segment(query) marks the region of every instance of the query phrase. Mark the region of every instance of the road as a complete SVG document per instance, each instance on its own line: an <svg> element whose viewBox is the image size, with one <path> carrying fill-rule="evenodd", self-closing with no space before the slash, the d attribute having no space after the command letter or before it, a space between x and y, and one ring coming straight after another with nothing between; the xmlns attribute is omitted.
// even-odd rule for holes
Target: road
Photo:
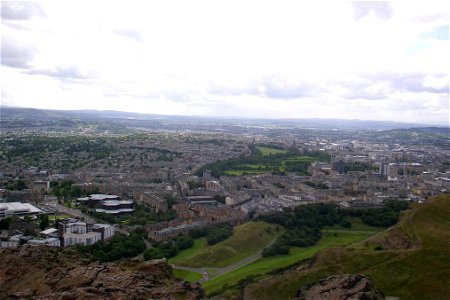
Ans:
<svg viewBox="0 0 450 300"><path fill-rule="evenodd" d="M87 222L95 222L95 219L87 214L82 213L80 210L72 208L69 208L60 204L56 203L55 205L55 209L58 211L68 215L76 217L80 217L84 218Z"/></svg>
<svg viewBox="0 0 450 300"><path fill-rule="evenodd" d="M251 263L262 257L262 250L259 251L233 264L223 268L205 267L200 268L196 268L174 265L172 263L171 267L175 269L179 269L188 271L195 272L202 274L204 276L197 282L203 282L209 280L208 269L209 271L213 270L212 275L216 277L234 270ZM276 238L270 242L266 247L266 248L272 245L276 240Z"/></svg>

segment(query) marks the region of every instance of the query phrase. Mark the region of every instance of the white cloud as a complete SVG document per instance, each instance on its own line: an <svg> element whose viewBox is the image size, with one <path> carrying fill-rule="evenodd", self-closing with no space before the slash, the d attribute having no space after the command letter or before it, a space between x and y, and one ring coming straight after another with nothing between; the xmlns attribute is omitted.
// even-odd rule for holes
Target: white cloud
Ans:
<svg viewBox="0 0 450 300"><path fill-rule="evenodd" d="M2 58L2 104L64 109L94 108L99 109L115 109L154 113L264 117L331 117L448 123L448 103L442 100L448 97L448 41L429 38L425 33L448 24L448 11L442 2L412 3L408 1L396 1L387 3L323 1L223 1L219 2L199 1L43 1L17 13L9 13L14 17L2 18L2 41L15 41L14 45L19 45L23 60ZM11 11L9 1L1 4ZM406 89L413 84L416 90ZM386 77L376 79L373 74ZM418 116L417 107L423 112ZM396 108L402 103L402 111Z"/></svg>

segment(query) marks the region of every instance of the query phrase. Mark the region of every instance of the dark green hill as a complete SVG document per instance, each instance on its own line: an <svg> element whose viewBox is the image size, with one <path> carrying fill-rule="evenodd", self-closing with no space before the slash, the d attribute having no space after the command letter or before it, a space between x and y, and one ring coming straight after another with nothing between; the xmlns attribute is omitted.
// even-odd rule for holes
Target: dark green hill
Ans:
<svg viewBox="0 0 450 300"><path fill-rule="evenodd" d="M335 274L356 273L362 273L369 277L377 288L381 290L385 295L401 297L399 299L448 299L450 292L450 195L443 195L434 197L404 213L401 220L398 224L360 244L345 248L331 248L319 253L309 262L293 271L288 272L247 286L245 290L245 299L286 299L293 298L297 290L305 284L317 282L321 278Z"/></svg>

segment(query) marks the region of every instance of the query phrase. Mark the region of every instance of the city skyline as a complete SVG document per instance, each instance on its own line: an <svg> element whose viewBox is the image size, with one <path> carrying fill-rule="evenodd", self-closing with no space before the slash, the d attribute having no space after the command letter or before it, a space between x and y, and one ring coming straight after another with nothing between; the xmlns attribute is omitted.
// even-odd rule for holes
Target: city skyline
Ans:
<svg viewBox="0 0 450 300"><path fill-rule="evenodd" d="M223 116L257 118L324 118L393 121L441 125L448 125L448 10L443 2L416 3L367 1L363 2L310 2L301 4L289 1L278 3L268 1L239 3L232 1L216 3L197 1L186 3L176 1L146 3L138 2L48 2L2 1L2 62L1 105L11 106L71 110L83 109L112 110L170 115Z"/></svg>

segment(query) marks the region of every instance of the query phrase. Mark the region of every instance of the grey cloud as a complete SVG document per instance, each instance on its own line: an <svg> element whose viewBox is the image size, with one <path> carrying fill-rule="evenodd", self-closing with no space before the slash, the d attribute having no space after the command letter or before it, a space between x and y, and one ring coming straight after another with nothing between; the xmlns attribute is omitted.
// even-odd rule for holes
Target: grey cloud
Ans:
<svg viewBox="0 0 450 300"><path fill-rule="evenodd" d="M1 65L7 66L15 68L29 68L29 64L34 58L36 50L35 48L24 45L9 37L2 36L1 41Z"/></svg>
<svg viewBox="0 0 450 300"><path fill-rule="evenodd" d="M379 100L389 98L390 95L395 92L406 92L419 93L426 92L438 94L449 94L449 88L448 84L442 87L437 87L425 86L424 82L427 75L431 75L438 78L442 78L447 75L438 73L434 74L430 74L419 72L404 73L386 72L382 72L380 73L372 73L360 75L361 80L357 82L347 81L339 81L338 84L350 90L350 91L343 96L347 99L356 99ZM372 87L377 84L381 84L383 88L374 92Z"/></svg>
<svg viewBox="0 0 450 300"><path fill-rule="evenodd" d="M224 96L251 95L259 95L263 94L269 98L285 100L306 97L317 96L322 92L321 88L312 84L299 80L293 80L285 78L281 76L266 76L254 79L245 84L237 86L224 85L213 83L208 87L207 92L212 94Z"/></svg>
<svg viewBox="0 0 450 300"><path fill-rule="evenodd" d="M137 42L142 42L142 37L139 31L130 29L115 29L113 32L118 35L121 36L129 38Z"/></svg>
<svg viewBox="0 0 450 300"><path fill-rule="evenodd" d="M355 20L359 20L370 14L372 11L376 17L381 18L379 19L387 20L391 18L393 12L389 2L383 1L356 1L351 3L353 7L353 14Z"/></svg>
<svg viewBox="0 0 450 300"><path fill-rule="evenodd" d="M281 99L289 99L300 98L305 97L316 96L319 91L318 88L308 83L301 81L289 81L282 77L268 77L264 78L261 82L265 89L264 94L270 98Z"/></svg>
<svg viewBox="0 0 450 300"><path fill-rule="evenodd" d="M122 90L122 89L111 88L103 93L103 96L115 98L124 96L129 97L141 99L158 99L162 97L171 101L179 103L186 102L191 102L190 92L186 91L176 90L162 90L152 91L141 93L133 93Z"/></svg>
<svg viewBox="0 0 450 300"><path fill-rule="evenodd" d="M212 83L208 86L207 91L208 93L216 95L226 96L249 95L253 95L258 94L258 90L255 83L250 83L245 85L239 86L235 86L225 85L216 83Z"/></svg>
<svg viewBox="0 0 450 300"><path fill-rule="evenodd" d="M429 74L421 72L401 73L396 73L386 72L384 73L380 73L368 75L367 77L369 80L384 81L389 83L393 90L397 90L413 92L419 93L420 92L427 92L440 94L444 93L448 93L449 86L448 85L448 81L446 86L441 87L437 88L424 85L425 78L427 75L431 75L435 77L441 78L447 75L438 73L434 74Z"/></svg>
<svg viewBox="0 0 450 300"><path fill-rule="evenodd" d="M78 68L74 66L69 66L71 67L57 67L54 69L36 70L32 70L28 71L28 74L36 75L41 75L58 78L63 79L82 79L88 77L82 73Z"/></svg>
<svg viewBox="0 0 450 300"><path fill-rule="evenodd" d="M35 17L42 17L46 16L45 12L39 4L35 2L29 1L1 1L1 18L8 20L26 20L31 19Z"/></svg>

